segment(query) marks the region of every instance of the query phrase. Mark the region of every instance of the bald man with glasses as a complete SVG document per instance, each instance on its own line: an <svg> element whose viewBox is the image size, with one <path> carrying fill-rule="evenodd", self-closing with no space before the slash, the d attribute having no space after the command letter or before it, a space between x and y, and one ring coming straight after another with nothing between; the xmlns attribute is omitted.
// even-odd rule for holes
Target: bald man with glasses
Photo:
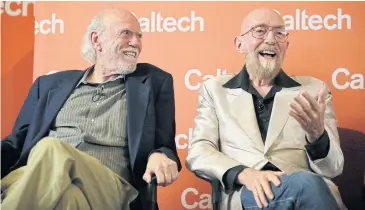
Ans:
<svg viewBox="0 0 365 210"><path fill-rule="evenodd" d="M201 87L192 140L189 145L187 160L187 169L196 172L202 172L206 175L219 180L224 189L222 196L221 209L275 209L282 210L293 209L330 210L344 209L337 187L330 179L341 174L343 169L344 159L340 146L337 124L332 104L332 97L328 85L318 79L307 76L289 76L281 67L289 44L288 39L289 34L285 29L284 22L281 16L273 10L264 8L255 10L249 13L242 23L240 35L234 38L234 43L237 51L245 57L245 63L238 74L218 76L206 81Z"/></svg>

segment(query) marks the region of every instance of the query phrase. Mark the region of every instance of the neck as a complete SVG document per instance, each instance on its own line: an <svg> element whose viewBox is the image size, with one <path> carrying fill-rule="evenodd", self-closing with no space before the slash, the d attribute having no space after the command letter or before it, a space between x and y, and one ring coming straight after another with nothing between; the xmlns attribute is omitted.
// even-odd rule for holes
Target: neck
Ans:
<svg viewBox="0 0 365 210"><path fill-rule="evenodd" d="M257 76L255 77L250 76L250 80L251 84L257 91L262 97L265 97L273 86L274 85L273 78L258 78Z"/></svg>
<svg viewBox="0 0 365 210"><path fill-rule="evenodd" d="M100 64L96 63L94 67L94 71L88 76L87 80L91 82L98 83L102 83L118 76L118 75L113 74L111 75L105 75L105 69L102 68Z"/></svg>
<svg viewBox="0 0 365 210"><path fill-rule="evenodd" d="M272 87L273 85L273 78L260 78L254 77L254 78L250 76L250 80L252 85L254 86L252 87L259 88Z"/></svg>

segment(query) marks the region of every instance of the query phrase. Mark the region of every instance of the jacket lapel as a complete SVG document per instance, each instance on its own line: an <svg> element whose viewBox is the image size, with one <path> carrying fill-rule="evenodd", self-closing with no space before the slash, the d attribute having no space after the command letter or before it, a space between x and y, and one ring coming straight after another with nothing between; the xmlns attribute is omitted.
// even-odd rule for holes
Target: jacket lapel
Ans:
<svg viewBox="0 0 365 210"><path fill-rule="evenodd" d="M147 78L146 74L141 76L130 76L126 77L126 83L127 105L127 122L128 141L130 160L132 167L133 171L135 161L137 156L138 152L143 131L143 127L147 110L149 99L150 91L150 87L144 83Z"/></svg>
<svg viewBox="0 0 365 210"><path fill-rule="evenodd" d="M59 111L66 101L69 96L72 92L79 81L82 77L84 73L84 71L80 71L76 76L71 77L66 80L68 81L63 81L62 83L58 81L58 87L49 91L48 93L47 102L47 106L45 115L45 119L42 130L44 128L48 129Z"/></svg>
<svg viewBox="0 0 365 210"><path fill-rule="evenodd" d="M241 127L250 139L256 143L258 147L262 150L264 146L258 125L253 104L253 102L252 95L244 91L240 88L235 88L237 89L227 89L228 93L235 96L236 98L232 100L231 106L233 113L236 118L237 121Z"/></svg>
<svg viewBox="0 0 365 210"><path fill-rule="evenodd" d="M274 142L276 140L283 129L289 117L290 105L294 98L298 95L298 91L300 87L294 87L292 88L283 88L280 92L276 93L272 110L272 113L270 118L270 122L269 126L265 143L265 153L267 152Z"/></svg>

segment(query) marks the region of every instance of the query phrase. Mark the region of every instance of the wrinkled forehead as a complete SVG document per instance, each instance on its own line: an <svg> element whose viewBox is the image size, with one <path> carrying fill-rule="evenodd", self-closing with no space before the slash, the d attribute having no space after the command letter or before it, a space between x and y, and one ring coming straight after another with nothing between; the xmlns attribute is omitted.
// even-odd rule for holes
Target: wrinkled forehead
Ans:
<svg viewBox="0 0 365 210"><path fill-rule="evenodd" d="M121 30L129 30L135 32L139 32L141 31L139 22L138 21L133 15L129 14L117 14L106 17L104 20L104 24L107 30L117 32Z"/></svg>
<svg viewBox="0 0 365 210"><path fill-rule="evenodd" d="M252 14L247 17L243 22L241 28L241 32L245 32L256 26L264 26L262 25L277 27L285 27L284 21L280 15L279 15L274 11L270 12L264 12Z"/></svg>

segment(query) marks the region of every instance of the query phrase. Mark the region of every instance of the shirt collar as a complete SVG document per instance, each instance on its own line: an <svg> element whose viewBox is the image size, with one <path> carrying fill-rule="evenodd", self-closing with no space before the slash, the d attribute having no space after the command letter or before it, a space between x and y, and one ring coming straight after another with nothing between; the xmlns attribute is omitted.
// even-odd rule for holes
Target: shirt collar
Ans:
<svg viewBox="0 0 365 210"><path fill-rule="evenodd" d="M223 87L232 89L237 88L241 88L246 91L248 91L250 84L249 76L245 64L242 69L239 73L226 83L223 86ZM274 85L284 88L289 88L294 87L301 86L301 84L297 82L290 77L281 69L277 76L274 79Z"/></svg>
<svg viewBox="0 0 365 210"><path fill-rule="evenodd" d="M87 81L87 77L94 71L94 66L91 67L84 71L85 72L83 76L77 84L76 87L77 88L82 84L98 84L96 83L95 83ZM118 79L122 79L123 82L125 78L125 77L126 76L121 74L114 78L106 81L102 83L105 83L117 80Z"/></svg>

